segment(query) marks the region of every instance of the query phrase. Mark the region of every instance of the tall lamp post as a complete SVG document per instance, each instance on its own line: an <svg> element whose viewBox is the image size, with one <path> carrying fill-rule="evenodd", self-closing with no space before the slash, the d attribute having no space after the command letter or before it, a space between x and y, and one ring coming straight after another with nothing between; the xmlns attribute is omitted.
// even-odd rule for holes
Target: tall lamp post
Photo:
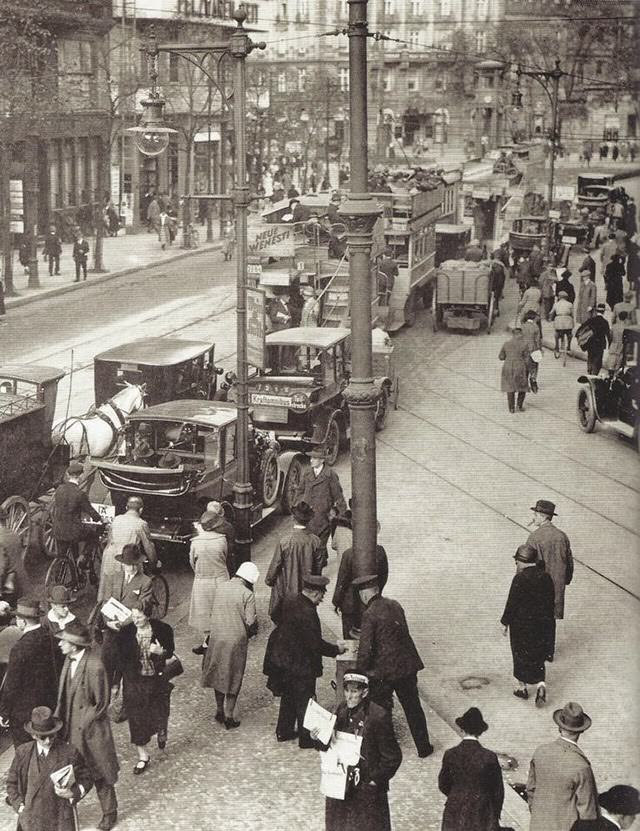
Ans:
<svg viewBox="0 0 640 831"><path fill-rule="evenodd" d="M247 234L247 211L251 198L247 182L246 161L246 58L254 48L265 49L265 42L253 43L244 28L247 13L240 7L232 14L238 26L231 35L229 42L204 44L158 44L153 36L145 50L150 60L150 75L152 86L149 100L142 102L145 109L140 126L130 129L141 152L145 153L145 147L154 156L166 149L172 129L165 127L162 120L164 102L157 89L157 55L162 52L177 54L201 69L207 79L218 89L227 111L230 97L219 82L221 61L228 56L233 59L233 119L235 136L234 181L231 198L234 206L237 247L237 313L237 422L236 437L237 457L236 480L234 484L234 503L237 561L249 560L251 555L251 515L253 490L250 481L248 430L248 382L246 315ZM212 55L217 58L217 71L215 75L207 69L207 57ZM223 200L230 198L225 194L209 195L215 198Z"/></svg>
<svg viewBox="0 0 640 831"><path fill-rule="evenodd" d="M371 333L372 325L372 285L370 265L374 225L381 211L368 192L367 99L367 0L348 0L349 10L350 154L350 195L338 212L347 229L351 298L352 376L344 394L350 409L351 421L351 465L353 489L353 533L354 567L357 577L374 572L377 529L376 510L376 463L374 418L378 392L373 380Z"/></svg>
<svg viewBox="0 0 640 831"><path fill-rule="evenodd" d="M554 185L555 163L558 141L558 119L559 85L560 80L566 73L560 69L560 59L555 61L554 70L526 71L519 66L517 70L517 86L512 95L512 106L518 108L522 107L522 94L520 90L520 80L521 76L531 77L539 83L549 98L551 105L551 126L550 135L551 147L550 162L547 191L547 202L545 211L547 232L547 252L551 251L552 239L550 211L552 207Z"/></svg>

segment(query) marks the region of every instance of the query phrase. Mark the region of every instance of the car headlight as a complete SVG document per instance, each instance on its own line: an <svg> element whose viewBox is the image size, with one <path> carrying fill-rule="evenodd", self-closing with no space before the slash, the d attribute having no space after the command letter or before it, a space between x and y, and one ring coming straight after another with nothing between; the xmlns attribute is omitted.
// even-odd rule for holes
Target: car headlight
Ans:
<svg viewBox="0 0 640 831"><path fill-rule="evenodd" d="M301 393L295 393L291 398L291 408L298 411L305 411L309 408L310 404L309 398L305 394Z"/></svg>

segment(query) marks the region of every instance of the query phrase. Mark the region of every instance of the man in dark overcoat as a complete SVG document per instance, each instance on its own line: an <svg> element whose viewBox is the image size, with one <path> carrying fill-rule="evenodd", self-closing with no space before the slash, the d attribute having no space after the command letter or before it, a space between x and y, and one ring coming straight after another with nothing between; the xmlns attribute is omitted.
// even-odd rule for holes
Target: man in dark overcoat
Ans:
<svg viewBox="0 0 640 831"><path fill-rule="evenodd" d="M57 679L55 664L48 634L40 625L40 607L37 600L22 598L18 600L16 611L16 625L23 633L20 639L11 649L0 701L0 725L9 727L15 747L32 739L29 734L23 727L28 720L34 707L48 706L53 710L56 701Z"/></svg>
<svg viewBox="0 0 640 831"><path fill-rule="evenodd" d="M392 697L395 692L403 708L419 757L428 757L434 750L430 742L426 718L420 702L417 686L417 674L424 666L409 632L404 611L398 602L380 595L377 575L365 575L352 581L365 607L362 620L357 663L357 671L369 676L372 700L389 710L392 708Z"/></svg>
<svg viewBox="0 0 640 831"><path fill-rule="evenodd" d="M596 315L590 320L589 324L593 332L593 335L586 345L587 359L587 374L592 375L598 375L602 367L604 353L605 349L611 342L611 331L608 323L604 316L606 308L604 303L596 305Z"/></svg>
<svg viewBox="0 0 640 831"><path fill-rule="evenodd" d="M81 755L73 746L61 740L58 735L62 727L62 721L54 717L48 707L40 706L32 709L30 721L24 726L30 737L29 741L17 747L7 778L7 800L18 816L17 831L77 831L76 803L92 788L92 779ZM74 782L66 786L54 784L50 776L68 765L72 765Z"/></svg>
<svg viewBox="0 0 640 831"><path fill-rule="evenodd" d="M557 515L555 511L555 504L549 500L539 499L531 509L534 513L533 524L537 527L530 534L526 542L537 550L538 564L544 565L545 570L550 574L554 584L554 612L555 620L564 619L564 605L565 587L571 583L573 577L574 565L569 537L552 523L552 518ZM555 650L556 634L554 626L551 636L550 650L547 660L553 661Z"/></svg>
<svg viewBox="0 0 640 831"><path fill-rule="evenodd" d="M343 638L347 639L352 638L352 631L360 629L364 608L358 592L354 587L355 569L353 548L351 547L343 552L340 562L332 602L336 610L340 612L342 619ZM381 594L388 579L389 568L387 555L384 546L377 544L375 555L379 590Z"/></svg>
<svg viewBox="0 0 640 831"><path fill-rule="evenodd" d="M89 245L82 235L80 235L73 244L72 254L75 264L75 272L76 276L74 282L80 282L80 276L82 271L83 280L87 281L87 260L89 252Z"/></svg>
<svg viewBox="0 0 640 831"><path fill-rule="evenodd" d="M337 707L335 730L362 737L359 764L349 770L347 790L344 801L327 797L325 809L325 831L391 831L391 825L388 798L389 783L401 764L402 753L394 733L390 713L370 700L368 696L368 680L366 676L356 673L346 673L343 680L345 700Z"/></svg>
<svg viewBox="0 0 640 831"><path fill-rule="evenodd" d="M584 250L585 256L579 269L579 272L588 271L590 275L590 279L595 283L596 275L596 263L590 252L589 246L585 246Z"/></svg>
<svg viewBox="0 0 640 831"><path fill-rule="evenodd" d="M48 266L49 276L60 275L60 256L62 252L62 245L60 237L55 226L51 226L49 233L45 238L44 247L44 253L48 261Z"/></svg>
<svg viewBox="0 0 640 831"><path fill-rule="evenodd" d="M315 697L316 679L322 675L322 656L333 657L345 651L345 647L335 645L322 639L321 625L316 608L322 601L329 579L320 575L304 575L302 593L287 595L282 602L278 624L269 637L264 659L263 672L268 678L268 688L281 697L276 733L277 741L287 741L298 737L300 748L313 748L317 745L302 726L309 699Z"/></svg>
<svg viewBox="0 0 640 831"><path fill-rule="evenodd" d="M308 526L313 516L313 511L307 503L299 502L291 511L294 520L293 527L282 535L277 544L264 582L272 588L269 607L269 615L274 622L278 622L278 615L283 598L288 594L301 592L303 588L303 578L306 573L319 575L326 564L326 549L317 536L308 530Z"/></svg>
<svg viewBox="0 0 640 831"><path fill-rule="evenodd" d="M447 750L444 755L438 781L439 790L447 796L442 822L442 831L499 831L504 792L502 773L496 754L480 745L479 738L488 728L479 709L472 707L454 721L464 733L461 743Z"/></svg>
<svg viewBox="0 0 640 831"><path fill-rule="evenodd" d="M626 785L615 785L598 796L598 801L600 808L600 816L596 819L578 819L572 827L570 831L625 831L633 825L637 816L640 812L640 794L636 788Z"/></svg>
<svg viewBox="0 0 640 831"><path fill-rule="evenodd" d="M299 486L294 498L294 503L303 501L310 505L313 510L313 516L308 526L309 531L317 535L326 548L327 543L330 533L330 515L333 509L340 516L348 510L338 476L332 469L325 464L325 452L319 448L314 448L310 453L310 465L304 469Z"/></svg>
<svg viewBox="0 0 640 831"><path fill-rule="evenodd" d="M78 485L79 478L83 471L83 464L73 460L69 466L67 473L67 481L58 486L54 494L53 535L58 545L58 553L70 549L76 559L79 553L79 542L85 538L85 531L81 518L86 515L96 522L102 523L102 517L92 506L88 496Z"/></svg>
<svg viewBox="0 0 640 831"><path fill-rule="evenodd" d="M97 652L92 650L89 629L77 620L68 624L58 635L60 649L65 657L58 690L58 699L55 715L63 719L64 725L61 737L72 745L81 753L87 764L93 779L103 815L98 827L102 831L109 831L117 822L117 800L114 786L117 780L119 767L108 713L109 697L109 683L106 671Z"/></svg>

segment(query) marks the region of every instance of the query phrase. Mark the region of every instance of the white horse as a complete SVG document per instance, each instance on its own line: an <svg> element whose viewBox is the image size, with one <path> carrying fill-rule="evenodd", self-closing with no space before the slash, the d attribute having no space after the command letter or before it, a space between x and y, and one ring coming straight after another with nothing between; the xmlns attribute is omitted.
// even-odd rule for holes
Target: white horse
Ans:
<svg viewBox="0 0 640 831"><path fill-rule="evenodd" d="M127 386L98 408L92 407L84 416L73 416L54 423L52 430L53 444L65 443L69 445L71 458L87 455L95 457L104 457L115 449L119 433L126 421L127 416L144 406L145 385L132 385L125 382Z"/></svg>

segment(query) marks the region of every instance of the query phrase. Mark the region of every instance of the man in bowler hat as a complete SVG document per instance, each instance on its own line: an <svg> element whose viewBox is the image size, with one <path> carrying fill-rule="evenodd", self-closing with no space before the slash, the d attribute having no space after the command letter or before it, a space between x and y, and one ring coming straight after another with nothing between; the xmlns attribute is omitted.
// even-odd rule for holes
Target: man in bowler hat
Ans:
<svg viewBox="0 0 640 831"><path fill-rule="evenodd" d="M65 659L59 684L57 705L55 715L65 720L61 736L80 752L87 764L95 784L103 815L98 827L102 831L109 831L117 822L117 803L115 789L119 767L108 714L109 696L109 683L106 671L98 654L91 647L91 640L88 628L76 620L68 624L57 635L60 650Z"/></svg>
<svg viewBox="0 0 640 831"><path fill-rule="evenodd" d="M92 779L81 755L74 747L61 739L58 734L62 727L62 720L53 716L49 707L39 706L32 710L30 720L23 726L29 737L29 741L18 746L7 777L7 800L18 816L17 831L77 831L76 805L92 787ZM73 767L72 782L55 784L50 776L68 765Z"/></svg>
<svg viewBox="0 0 640 831"><path fill-rule="evenodd" d="M434 749L430 742L426 718L420 702L417 686L417 674L424 666L409 632L404 611L398 602L380 595L378 575L366 575L355 579L352 583L365 607L362 620L357 663L357 671L369 675L372 700L391 711L393 694L395 692L403 708L419 757L424 758L432 754Z"/></svg>
<svg viewBox="0 0 640 831"><path fill-rule="evenodd" d="M442 831L497 831L500 827L500 818L504 797L504 787L501 769L496 754L480 745L479 738L488 728L479 708L471 707L461 716L454 720L463 733L462 741L456 746L445 751L438 780L439 790L447 796L442 823Z"/></svg>
<svg viewBox="0 0 640 831"><path fill-rule="evenodd" d="M264 659L263 672L268 678L267 687L277 696L281 697L276 733L277 740L282 742L298 738L300 748L315 748L316 744L302 724L309 699L315 697L316 679L322 675L322 656L333 657L345 651L346 647L332 644L323 639L317 607L323 600L329 580L325 576L306 574L303 579L303 587L300 593L287 595L282 602L278 624L269 637Z"/></svg>
<svg viewBox="0 0 640 831"><path fill-rule="evenodd" d="M554 615L556 620L564 618L564 605L565 589L572 581L574 569L574 564L569 537L552 523L553 516L557 516L554 503L548 500L538 499L535 506L530 509L535 513L531 524L536 525L535 530L531 532L526 542L537 550L538 563L543 566L554 582ZM546 660L553 661L555 650L556 635L554 626L550 641L550 652Z"/></svg>
<svg viewBox="0 0 640 831"><path fill-rule="evenodd" d="M597 792L595 779L589 760L578 745L581 734L590 728L592 720L578 703L569 702L561 709L554 711L553 718L559 729L560 736L553 742L537 747L531 760L527 786L528 801L531 814L530 831L569 831L577 820L595 820L598 816Z"/></svg>
<svg viewBox="0 0 640 831"><path fill-rule="evenodd" d="M593 820L576 820L570 831L625 831L633 825L637 816L640 812L640 795L637 789L628 785L616 785L599 795L598 800L600 808L600 817Z"/></svg>

